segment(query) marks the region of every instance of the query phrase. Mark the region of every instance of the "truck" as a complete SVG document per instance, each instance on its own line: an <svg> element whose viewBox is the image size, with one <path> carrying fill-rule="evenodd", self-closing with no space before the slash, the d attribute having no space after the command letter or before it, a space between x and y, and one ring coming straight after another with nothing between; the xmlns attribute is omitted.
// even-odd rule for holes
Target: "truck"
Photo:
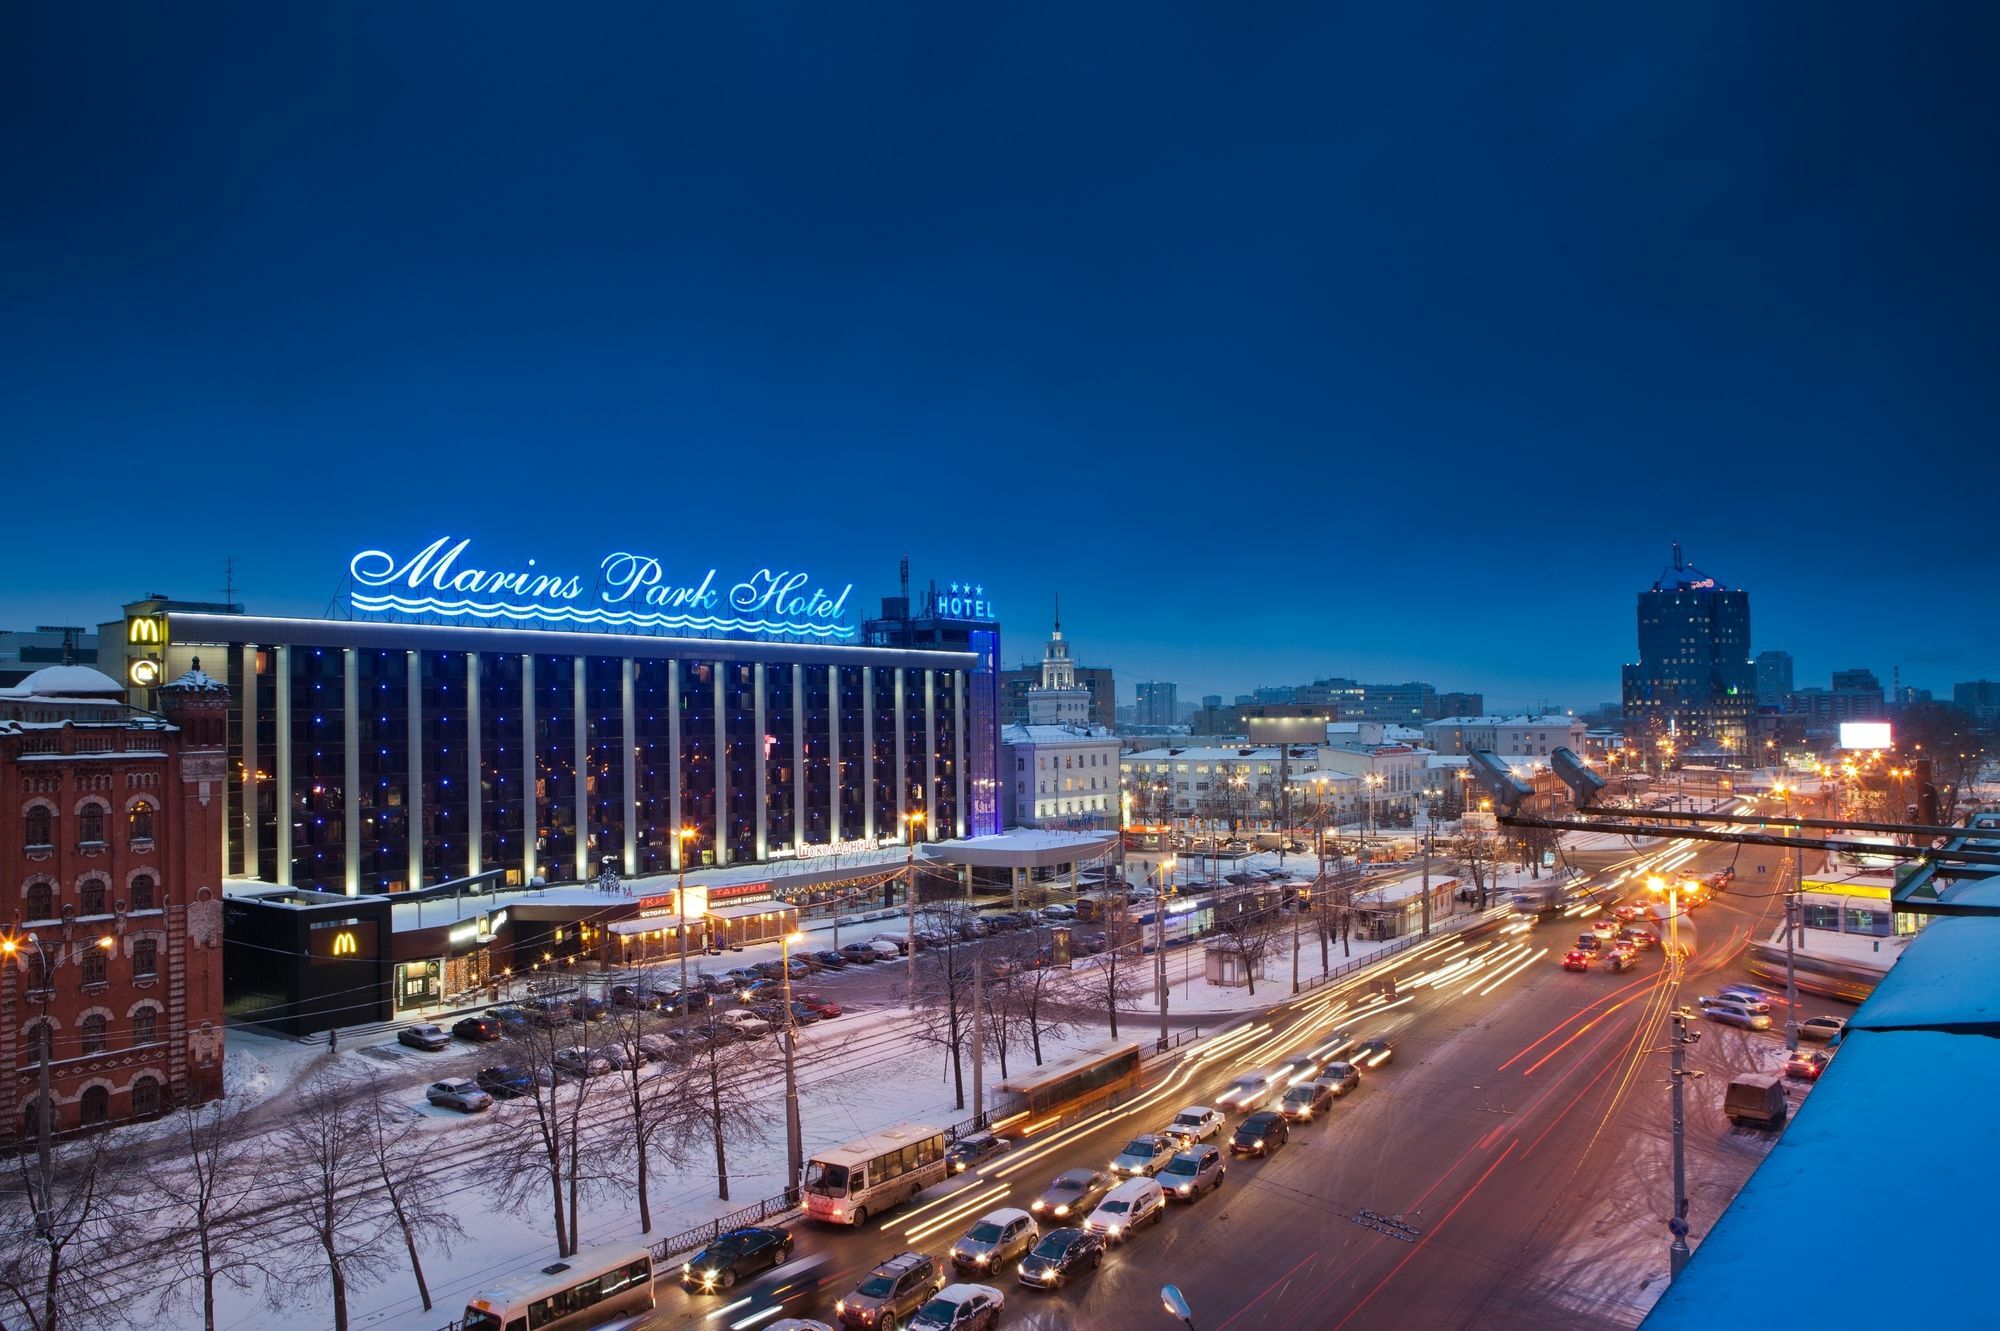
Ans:
<svg viewBox="0 0 2000 1331"><path fill-rule="evenodd" d="M1515 913L1522 915L1547 916L1561 912L1565 903L1564 883L1558 878L1550 877L1518 886L1509 894Z"/></svg>
<svg viewBox="0 0 2000 1331"><path fill-rule="evenodd" d="M1774 1129L1782 1126L1788 1114L1788 1094L1781 1075L1776 1073L1745 1073L1733 1078L1726 1090L1723 1108L1727 1117L1735 1126Z"/></svg>

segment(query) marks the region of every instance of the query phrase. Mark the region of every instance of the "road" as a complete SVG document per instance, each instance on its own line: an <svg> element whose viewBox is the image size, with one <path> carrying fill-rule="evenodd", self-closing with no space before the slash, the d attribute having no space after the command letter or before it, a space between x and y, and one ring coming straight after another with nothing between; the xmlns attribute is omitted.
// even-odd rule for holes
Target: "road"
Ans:
<svg viewBox="0 0 2000 1331"><path fill-rule="evenodd" d="M1561 971L1558 958L1589 921L1570 918L1442 938L1393 959L1399 998L1389 1003L1366 987L1380 971L1269 1010L1191 1048L1140 1101L1097 1122L1044 1135L860 1233L798 1223L798 1256L823 1255L838 1273L820 1310L875 1262L910 1246L941 1253L980 1214L1000 1204L1021 1204L1062 1168L1104 1165L1130 1135L1159 1126L1184 1104L1208 1102L1233 1075L1264 1065L1336 1028L1395 1037L1395 1059L1269 1160L1233 1162L1225 1188L1115 1251L1102 1271L1057 1294L1034 1293L1004 1276L1005 1327L1078 1328L1163 1324L1157 1290L1174 1281L1193 1304L1201 1331L1328 1331L1370 1325L1422 1328L1635 1326L1665 1272L1671 1203L1664 1015L1676 1000L1660 949L1623 975ZM1782 1037L1782 1015L1770 1033L1751 1033L1700 1022L1703 1039L1690 1048L1687 1135L1694 1243L1770 1147L1768 1136L1731 1128L1718 1111L1723 1087L1734 1072L1771 1064ZM1705 873L1735 860L1737 888L1684 919L1682 941L1691 948L1679 1002L1728 980L1750 981L1742 962L1744 942L1777 926L1776 856L1723 846L1699 850L1685 867ZM663 1281L652 1327L729 1327L740 1313L710 1316L730 1300L692 1297ZM1631 873L1635 854L1573 856L1600 887ZM1830 999L1806 999L1808 1012L1851 1010Z"/></svg>

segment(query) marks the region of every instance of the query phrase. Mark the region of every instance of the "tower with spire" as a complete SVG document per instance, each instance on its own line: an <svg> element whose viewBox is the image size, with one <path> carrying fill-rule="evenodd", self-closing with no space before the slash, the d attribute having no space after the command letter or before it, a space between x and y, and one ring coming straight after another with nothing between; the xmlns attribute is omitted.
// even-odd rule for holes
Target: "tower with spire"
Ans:
<svg viewBox="0 0 2000 1331"><path fill-rule="evenodd" d="M1091 701L1089 691L1076 682L1074 663L1069 654L1069 644L1063 639L1058 596L1052 634L1045 647L1040 685L1027 691L1028 725L1088 725Z"/></svg>

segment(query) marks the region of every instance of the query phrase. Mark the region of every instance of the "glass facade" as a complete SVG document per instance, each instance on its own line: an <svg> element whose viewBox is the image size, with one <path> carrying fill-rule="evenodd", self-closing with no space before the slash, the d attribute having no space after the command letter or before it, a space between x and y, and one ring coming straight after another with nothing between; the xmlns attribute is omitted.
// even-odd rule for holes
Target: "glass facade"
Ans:
<svg viewBox="0 0 2000 1331"><path fill-rule="evenodd" d="M175 639L171 650L226 669L232 692L226 853L229 872L328 892L398 893L489 870L518 885L532 873L554 883L594 875L606 859L628 876L672 872L677 828L689 828L687 866L758 862L806 847L901 835L901 809L927 813L926 840L954 836L959 829L960 719L970 672L937 652L805 647L746 661L718 642L714 654L628 656L537 650L530 655L495 649L500 633L405 625L389 646L349 624L262 620L292 633L284 648L239 640Z"/></svg>

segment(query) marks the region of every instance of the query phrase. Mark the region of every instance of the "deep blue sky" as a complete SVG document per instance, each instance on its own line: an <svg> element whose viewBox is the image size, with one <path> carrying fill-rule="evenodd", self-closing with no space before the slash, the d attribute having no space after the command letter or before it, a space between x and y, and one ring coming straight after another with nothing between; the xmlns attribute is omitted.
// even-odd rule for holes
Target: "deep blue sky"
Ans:
<svg viewBox="0 0 2000 1331"><path fill-rule="evenodd" d="M1633 602L1679 538L1710 573L1752 589L1757 646L1791 649L1806 683L1858 663L1928 686L2000 671L1993 579L2000 130L1994 6L1355 6L1122 6L131 6L20 3L0 10L0 456L10 482L0 626L101 619L141 592L213 596L227 555L254 610L322 613L353 549L470 534L494 557L592 566L603 550L638 546L690 566L793 563L878 597L907 551L918 577L983 579L1006 613L1009 661L1035 652L1055 593L1082 658L1181 683L1184 697L1335 673L1484 689L1494 705L1609 700L1634 643Z"/></svg>

